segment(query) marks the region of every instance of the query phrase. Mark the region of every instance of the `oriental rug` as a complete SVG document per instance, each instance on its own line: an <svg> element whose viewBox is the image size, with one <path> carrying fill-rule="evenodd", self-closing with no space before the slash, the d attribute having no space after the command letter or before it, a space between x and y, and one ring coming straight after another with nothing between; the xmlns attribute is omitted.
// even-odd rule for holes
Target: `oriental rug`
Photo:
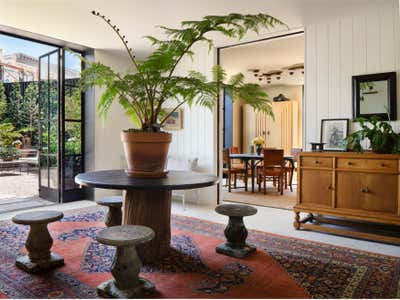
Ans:
<svg viewBox="0 0 400 300"><path fill-rule="evenodd" d="M400 297L400 258L381 255L271 234L259 231L249 230L249 242L256 244L259 250L253 255L244 259L236 259L215 253L215 247L223 241L223 225L199 219L180 216L172 216L172 254L164 260L143 266L141 276L150 280L156 285L157 291L153 298L396 298ZM102 208L92 207L82 210L68 211L60 222L50 224L49 229L54 240L52 251L63 256L65 260L65 266L42 275L31 275L23 272L15 267L15 258L25 252L24 244L28 231L28 227L14 224L9 221L0 222L0 298L96 298L96 285L110 278L110 266L116 249L97 243L94 239L96 233L104 227L103 221L105 212Z"/></svg>

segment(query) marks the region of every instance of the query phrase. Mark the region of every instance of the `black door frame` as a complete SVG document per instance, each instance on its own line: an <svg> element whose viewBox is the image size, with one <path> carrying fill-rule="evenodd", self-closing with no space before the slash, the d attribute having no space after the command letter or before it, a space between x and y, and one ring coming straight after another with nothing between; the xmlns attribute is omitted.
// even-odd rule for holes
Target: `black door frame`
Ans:
<svg viewBox="0 0 400 300"><path fill-rule="evenodd" d="M217 47L217 65L221 65L221 50L234 47L266 41L297 35L305 34L305 30L301 30L289 33L255 40L233 44L225 46ZM216 128L217 142L217 175L219 178L221 171L221 166L220 168L221 158L221 140L220 135L221 127L220 123L221 119L221 104L222 106L222 114L224 114L224 107L221 103L221 93L218 93L217 104L217 124ZM220 197L220 183L218 183L217 188L217 204L219 205L221 200ZM222 128L222 134L224 137L224 128Z"/></svg>
<svg viewBox="0 0 400 300"><path fill-rule="evenodd" d="M58 104L58 145L63 144L57 151L58 169L57 175L58 179L58 191L56 197L58 203L68 202L84 198L86 191L84 188L78 188L71 190L65 191L65 184L64 180L65 174L64 156L65 143L64 139L65 127L65 90L64 86L65 54L65 47L78 54L84 56L91 53L92 49L87 47L44 36L10 28L12 32L4 31L9 29L4 26L0 26L0 35L4 35L54 47L57 49L40 56L41 57L47 54L59 51L60 54L58 66L58 91L59 95ZM85 93L81 93L81 146L82 166L83 172L85 169ZM40 189L40 171L39 169L38 186ZM81 72L85 66L84 62L81 62ZM40 73L40 65L39 63L39 75ZM59 135L61 130L62 137Z"/></svg>

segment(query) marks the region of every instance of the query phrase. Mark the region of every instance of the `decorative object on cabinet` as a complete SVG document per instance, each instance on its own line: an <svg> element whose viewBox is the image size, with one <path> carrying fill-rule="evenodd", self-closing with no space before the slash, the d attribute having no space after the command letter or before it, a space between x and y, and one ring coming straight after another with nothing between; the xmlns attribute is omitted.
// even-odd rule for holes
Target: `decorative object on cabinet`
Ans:
<svg viewBox="0 0 400 300"><path fill-rule="evenodd" d="M359 122L361 129L349 135L345 140L345 148L358 152L363 152L364 149L361 143L366 137L369 141L371 150L376 153L389 154L395 154L400 153L400 135L394 131L392 127L389 122L381 120L379 116L374 116L369 119L361 118L356 119L355 122Z"/></svg>
<svg viewBox="0 0 400 300"><path fill-rule="evenodd" d="M349 128L349 119L321 119L321 143L325 143L324 149L332 151L344 151L345 149L343 140L347 137Z"/></svg>
<svg viewBox="0 0 400 300"><path fill-rule="evenodd" d="M400 155L387 154L336 152L299 152L298 157L298 181L297 202L294 208L295 215L294 228L299 229L314 229L319 231L350 236L356 238L376 240L392 243L400 243L400 173L399 169ZM326 224L328 222L335 225L348 225L350 220L358 222L359 227L363 227L363 231L337 226L333 227ZM383 230L377 230L384 223L396 228L393 232L384 234ZM305 218L300 219L300 212L309 213Z"/></svg>
<svg viewBox="0 0 400 300"><path fill-rule="evenodd" d="M285 96L281 93L279 95L273 98L273 101L278 102L286 101L290 101L290 99Z"/></svg>
<svg viewBox="0 0 400 300"><path fill-rule="evenodd" d="M319 142L310 142L311 146L311 150L314 152L317 152L324 151L324 147L325 143Z"/></svg>
<svg viewBox="0 0 400 300"><path fill-rule="evenodd" d="M373 116L379 116L384 120L397 120L396 103L397 99L396 92L396 72L389 72L387 73L371 74L355 76L352 77L353 83L353 118L364 117L369 118Z"/></svg>
<svg viewBox="0 0 400 300"><path fill-rule="evenodd" d="M174 109L169 109L171 110L167 110L167 113L171 113L171 114L168 118L165 123L164 129L167 130L179 130L183 129L183 109L179 109L175 111L172 110Z"/></svg>

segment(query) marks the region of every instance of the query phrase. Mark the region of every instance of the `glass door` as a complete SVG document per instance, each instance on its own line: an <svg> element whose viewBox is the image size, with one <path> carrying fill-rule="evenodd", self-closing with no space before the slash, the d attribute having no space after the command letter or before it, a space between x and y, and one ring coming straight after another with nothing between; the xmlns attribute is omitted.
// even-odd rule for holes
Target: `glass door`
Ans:
<svg viewBox="0 0 400 300"><path fill-rule="evenodd" d="M82 64L78 53L73 52L62 49L58 49L43 55L39 59L39 184L39 197L60 203L84 199L85 190L80 188L73 180L76 175L84 171L84 142L83 95L78 86L82 68Z"/></svg>
<svg viewBox="0 0 400 300"><path fill-rule="evenodd" d="M59 126L60 122L59 117L60 83L60 62L61 50L57 49L39 57L39 197L56 202L60 202L60 191L59 186L60 182L59 165L60 158L59 143Z"/></svg>

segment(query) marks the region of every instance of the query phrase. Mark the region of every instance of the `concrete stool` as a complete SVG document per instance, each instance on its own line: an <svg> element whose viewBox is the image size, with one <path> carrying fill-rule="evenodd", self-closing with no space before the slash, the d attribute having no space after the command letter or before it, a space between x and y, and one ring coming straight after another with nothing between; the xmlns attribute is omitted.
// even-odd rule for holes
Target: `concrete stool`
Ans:
<svg viewBox="0 0 400 300"><path fill-rule="evenodd" d="M122 196L112 196L110 197L106 197L96 201L97 204L102 206L106 206L109 208L108 213L105 219L105 223L107 227L118 226L122 224L122 213L121 209L122 205Z"/></svg>
<svg viewBox="0 0 400 300"><path fill-rule="evenodd" d="M246 205L227 204L223 204L216 207L215 211L220 214L225 215L229 217L229 222L224 232L227 239L227 242L216 247L216 252L222 254L238 258L243 258L252 253L256 251L256 246L246 244L246 239L248 235L248 232L243 222L243 217L253 215L257 213L257 209L253 207Z"/></svg>
<svg viewBox="0 0 400 300"><path fill-rule="evenodd" d="M135 246L144 243L151 241L155 235L154 231L148 227L136 225L125 225L121 226L116 226L107 228L99 232L96 238L98 242L103 244L118 247L111 268L111 272L114 278L101 284L97 288L98 295L105 298L142 298L151 294L155 291L155 286L148 280L139 277L139 275L142 264L137 254Z"/></svg>
<svg viewBox="0 0 400 300"><path fill-rule="evenodd" d="M29 225L30 229L28 237L25 246L28 251L28 255L17 258L16 263L17 267L29 273L39 273L64 265L64 259L60 256L50 251L53 241L48 231L47 224L53 222L60 220L64 216L62 212L54 211L35 211L33 212L24 213L16 215L12 219L13 222L18 224Z"/></svg>

